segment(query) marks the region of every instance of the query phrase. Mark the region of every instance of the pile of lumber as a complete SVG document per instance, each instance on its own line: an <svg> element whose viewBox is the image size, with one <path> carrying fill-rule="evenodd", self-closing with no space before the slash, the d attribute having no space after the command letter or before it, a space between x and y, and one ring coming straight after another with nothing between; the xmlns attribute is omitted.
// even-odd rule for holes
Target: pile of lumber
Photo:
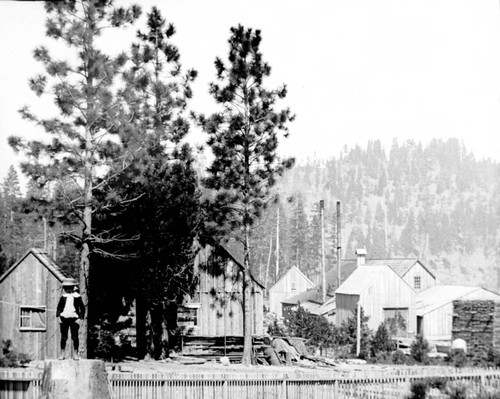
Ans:
<svg viewBox="0 0 500 399"><path fill-rule="evenodd" d="M184 356L203 358L207 360L217 360L223 357L228 357L231 362L236 363L241 362L243 351L243 336L197 336L187 335L181 337L181 355ZM252 336L253 350L253 359L255 363L262 363L265 358L265 353L266 348L270 347L270 338L265 336Z"/></svg>
<svg viewBox="0 0 500 399"><path fill-rule="evenodd" d="M500 350L500 302L489 300L457 300L453 302L454 309L453 316L452 341L459 338L464 340L467 344L467 354L471 357L487 358L489 353L493 350Z"/></svg>

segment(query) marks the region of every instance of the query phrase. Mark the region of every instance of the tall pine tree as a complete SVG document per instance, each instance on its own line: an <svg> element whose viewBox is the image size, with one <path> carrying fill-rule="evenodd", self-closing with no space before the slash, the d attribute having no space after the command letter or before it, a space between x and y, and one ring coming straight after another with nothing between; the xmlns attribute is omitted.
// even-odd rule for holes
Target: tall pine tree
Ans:
<svg viewBox="0 0 500 399"><path fill-rule="evenodd" d="M73 182L73 190L64 192L67 204L79 221L82 231L73 237L77 239L80 250L80 288L84 303L88 305L90 258L94 244L101 239L92 229L93 214L100 205L96 203L94 193L108 182L101 177L109 170L114 170L113 177L129 165L129 155L120 144L118 135L125 121L121 117L122 104L117 99L114 81L128 59L123 53L113 58L99 50L97 40L105 29L125 26L134 22L141 14L138 6L114 8L112 0L49 1L44 4L47 13L46 34L49 38L61 42L74 52L75 63L54 58L46 47L37 47L34 52L34 58L44 66L46 72L29 80L30 88L39 96L46 94L52 97L59 110L59 116L46 118L38 117L26 106L20 112L24 118L43 128L51 140L25 140L12 136L8 141L15 150L25 152L29 161L22 163L22 171L41 184L56 180L63 189L68 182ZM82 356L86 357L88 324L85 318L81 327ZM109 201L117 201L111 196Z"/></svg>
<svg viewBox="0 0 500 399"><path fill-rule="evenodd" d="M269 90L264 87L264 79L270 75L271 68L263 59L259 48L262 39L260 30L246 29L241 25L232 28L229 40L229 55L227 64L217 57L215 64L218 82L210 84L210 94L223 110L208 117L200 116L199 120L203 130L209 135L208 142L215 158L207 171L208 175L204 182L205 186L214 191L210 208L212 219L222 231L231 232L241 245L244 256L243 290L244 326L244 342L243 363L248 364L251 360L251 318L250 311L251 281L250 272L251 268L252 226L261 213L270 197L270 191L279 176L294 163L292 159L280 160L277 153L280 132L287 136L287 123L294 119L289 109L275 111L276 101L285 97L287 92L285 86L275 90Z"/></svg>
<svg viewBox="0 0 500 399"><path fill-rule="evenodd" d="M193 263L195 252L194 244L198 226L199 212L199 195L191 148L183 142L190 126L184 114L191 95L191 84L198 74L193 69L183 72L178 48L170 42L176 29L164 19L157 7L153 7L147 16L147 31L138 33L139 42L132 46L131 66L124 75L126 83L123 95L129 105L128 114L131 123L128 130L122 132L122 141L135 150L134 170L137 174L125 188L125 197L138 199L128 206L120 217L121 230L129 237L137 237L132 247L138 260L135 264L135 281L137 290L139 346L140 355L157 359L168 357L168 337L165 333L174 329L175 320L168 316L176 314L175 307L186 294L191 294L194 286Z"/></svg>

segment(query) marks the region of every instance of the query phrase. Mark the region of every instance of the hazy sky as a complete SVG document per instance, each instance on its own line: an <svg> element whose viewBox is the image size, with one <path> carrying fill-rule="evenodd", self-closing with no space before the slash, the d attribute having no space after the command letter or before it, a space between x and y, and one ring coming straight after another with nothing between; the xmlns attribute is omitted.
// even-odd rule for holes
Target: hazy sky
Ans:
<svg viewBox="0 0 500 399"><path fill-rule="evenodd" d="M282 150L297 157L337 155L344 145L366 145L367 140L380 139L387 147L395 136L401 141L411 138L426 143L432 138L459 137L477 158L490 157L500 160L500 12L498 0L305 0L160 0L140 0L145 12L156 3L167 19L175 24L177 31L174 41L180 49L183 66L196 68L199 72L191 108L208 112L213 106L207 92L208 83L214 79L213 61L216 56L226 57L229 28L239 23L262 30L262 52L272 68L270 87L286 82L290 94L283 104L291 107L298 117L290 127L291 135ZM17 110L26 103L43 113L49 113L52 108L50 99L39 100L28 90L27 79L42 70L31 56L36 45L51 43L44 36L45 13L41 2L20 2L0 1L0 180L4 177L8 166L19 162L5 141L12 134L33 137L42 133L19 117ZM110 51L127 49L136 29L121 31L105 37L103 45ZM66 50L59 48L55 55L66 58Z"/></svg>

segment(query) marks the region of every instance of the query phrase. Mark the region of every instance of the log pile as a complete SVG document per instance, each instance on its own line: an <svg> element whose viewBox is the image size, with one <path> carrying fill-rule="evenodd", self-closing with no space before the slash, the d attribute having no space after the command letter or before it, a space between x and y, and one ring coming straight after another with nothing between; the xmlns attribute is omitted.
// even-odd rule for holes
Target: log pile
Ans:
<svg viewBox="0 0 500 399"><path fill-rule="evenodd" d="M485 359L491 354L493 350L500 350L500 302L489 300L457 300L453 302L453 313L452 340L460 338L464 340L467 344L467 355L471 357Z"/></svg>

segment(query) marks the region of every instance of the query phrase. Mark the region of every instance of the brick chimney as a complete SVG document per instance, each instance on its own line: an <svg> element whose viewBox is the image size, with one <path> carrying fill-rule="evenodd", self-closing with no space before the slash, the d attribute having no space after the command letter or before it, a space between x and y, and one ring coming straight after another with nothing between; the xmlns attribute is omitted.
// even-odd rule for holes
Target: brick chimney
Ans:
<svg viewBox="0 0 500 399"><path fill-rule="evenodd" d="M357 267L364 266L366 263L366 249L364 248L359 248L355 251L357 258Z"/></svg>

